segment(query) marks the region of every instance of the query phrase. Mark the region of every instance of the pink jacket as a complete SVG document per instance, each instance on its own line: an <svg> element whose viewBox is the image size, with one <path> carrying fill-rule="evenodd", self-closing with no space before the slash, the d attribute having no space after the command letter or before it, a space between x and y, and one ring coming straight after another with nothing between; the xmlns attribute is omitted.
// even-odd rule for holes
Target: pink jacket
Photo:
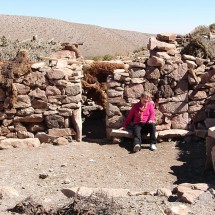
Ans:
<svg viewBox="0 0 215 215"><path fill-rule="evenodd" d="M135 104L134 104L131 109L128 116L127 117L122 126L122 127L126 128L131 122L133 118L134 120L134 124L137 124L141 122L141 123L145 123L151 120L154 121L155 119L155 111L154 107L153 102L148 102L146 108L143 110L141 110L141 103L139 102Z"/></svg>

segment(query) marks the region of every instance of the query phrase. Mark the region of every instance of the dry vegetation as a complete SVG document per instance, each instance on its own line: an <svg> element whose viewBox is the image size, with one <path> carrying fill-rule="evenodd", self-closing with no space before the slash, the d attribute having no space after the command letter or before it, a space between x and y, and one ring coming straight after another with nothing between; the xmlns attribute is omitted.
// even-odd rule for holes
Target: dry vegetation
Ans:
<svg viewBox="0 0 215 215"><path fill-rule="evenodd" d="M86 68L84 70L85 75L83 81L82 79L82 84L84 89L85 95L86 93L87 98L93 98L93 100L97 103L95 104L101 105L104 109L107 101L107 95L105 91L106 91L107 87L106 82L108 75L113 74L114 70L117 69L124 69L124 65L123 64L119 64L106 62L94 62L93 64Z"/></svg>

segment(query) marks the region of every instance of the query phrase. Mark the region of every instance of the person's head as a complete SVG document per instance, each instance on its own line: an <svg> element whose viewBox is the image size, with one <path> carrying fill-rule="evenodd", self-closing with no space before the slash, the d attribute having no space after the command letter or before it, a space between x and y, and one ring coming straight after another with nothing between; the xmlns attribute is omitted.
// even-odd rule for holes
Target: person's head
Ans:
<svg viewBox="0 0 215 215"><path fill-rule="evenodd" d="M151 101L151 94L148 92L144 91L141 95L140 100L142 104L146 104L147 102Z"/></svg>

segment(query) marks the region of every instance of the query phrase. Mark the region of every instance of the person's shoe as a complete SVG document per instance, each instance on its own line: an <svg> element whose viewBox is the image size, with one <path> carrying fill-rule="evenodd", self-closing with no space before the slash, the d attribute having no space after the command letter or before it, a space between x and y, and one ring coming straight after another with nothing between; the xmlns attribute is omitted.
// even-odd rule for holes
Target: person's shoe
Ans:
<svg viewBox="0 0 215 215"><path fill-rule="evenodd" d="M133 152L137 152L140 151L140 147L141 148L139 144L136 144L133 149Z"/></svg>
<svg viewBox="0 0 215 215"><path fill-rule="evenodd" d="M152 151L157 150L157 148L155 144L151 144L150 147L150 148Z"/></svg>

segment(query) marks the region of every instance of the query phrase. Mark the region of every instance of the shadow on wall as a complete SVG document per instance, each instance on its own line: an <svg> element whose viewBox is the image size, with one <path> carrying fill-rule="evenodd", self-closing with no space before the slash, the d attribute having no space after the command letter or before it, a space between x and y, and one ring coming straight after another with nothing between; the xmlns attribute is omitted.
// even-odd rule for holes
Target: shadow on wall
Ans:
<svg viewBox="0 0 215 215"><path fill-rule="evenodd" d="M178 147L180 151L178 155L178 160L184 162L181 166L172 166L171 168L172 172L170 174L176 175L177 179L174 184L189 183L206 183L213 184L215 180L215 176L214 172L205 172L206 151L205 148L205 139L193 136L191 137L185 141L185 140L178 141L176 147Z"/></svg>

